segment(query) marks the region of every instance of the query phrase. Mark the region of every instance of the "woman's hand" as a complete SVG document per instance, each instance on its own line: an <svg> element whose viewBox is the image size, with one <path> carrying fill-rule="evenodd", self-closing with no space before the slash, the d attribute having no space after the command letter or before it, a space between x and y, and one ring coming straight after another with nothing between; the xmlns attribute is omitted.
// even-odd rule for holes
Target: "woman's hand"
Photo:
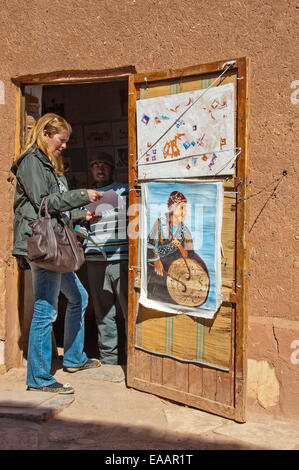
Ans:
<svg viewBox="0 0 299 470"><path fill-rule="evenodd" d="M172 241L172 245L178 248L179 248L180 244L181 245L178 239L174 238Z"/></svg>
<svg viewBox="0 0 299 470"><path fill-rule="evenodd" d="M188 257L188 253L185 249L177 239L173 239L172 244L179 249L183 257Z"/></svg>
<svg viewBox="0 0 299 470"><path fill-rule="evenodd" d="M154 269L156 274L160 276L163 276L163 265L161 261L162 260L158 260L154 262Z"/></svg>
<svg viewBox="0 0 299 470"><path fill-rule="evenodd" d="M94 202L101 198L102 198L103 195L97 191L96 190L88 189L87 190L90 202Z"/></svg>
<svg viewBox="0 0 299 470"><path fill-rule="evenodd" d="M91 211L87 210L86 217L86 221L91 222L89 223L94 223L98 221L103 216L99 215L95 215L95 213L93 212L89 212Z"/></svg>

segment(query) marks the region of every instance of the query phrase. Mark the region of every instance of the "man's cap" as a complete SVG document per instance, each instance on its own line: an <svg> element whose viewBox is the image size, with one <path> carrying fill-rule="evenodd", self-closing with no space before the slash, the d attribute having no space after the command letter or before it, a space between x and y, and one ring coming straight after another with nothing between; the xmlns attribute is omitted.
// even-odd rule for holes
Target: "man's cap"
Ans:
<svg viewBox="0 0 299 470"><path fill-rule="evenodd" d="M95 157L89 164L90 168L96 163L101 162L101 163L105 163L109 165L113 168L115 167L114 160L113 162L113 157L110 155L108 153L99 151L99 152Z"/></svg>

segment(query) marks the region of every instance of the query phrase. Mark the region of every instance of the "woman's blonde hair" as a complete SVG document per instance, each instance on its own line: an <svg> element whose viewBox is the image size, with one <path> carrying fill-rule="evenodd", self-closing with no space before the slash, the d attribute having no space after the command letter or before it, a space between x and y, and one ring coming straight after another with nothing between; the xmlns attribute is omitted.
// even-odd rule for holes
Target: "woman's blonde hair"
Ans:
<svg viewBox="0 0 299 470"><path fill-rule="evenodd" d="M57 175L59 176L63 175L64 169L63 161L61 156L57 157L51 154L48 148L47 142L44 138L44 133L51 137L63 131L67 131L70 136L72 129L69 123L63 118L56 114L52 113L47 113L37 120L34 126L30 131L26 140L26 144L22 149L19 157L25 153L29 148L35 145L41 149L49 158L54 168Z"/></svg>

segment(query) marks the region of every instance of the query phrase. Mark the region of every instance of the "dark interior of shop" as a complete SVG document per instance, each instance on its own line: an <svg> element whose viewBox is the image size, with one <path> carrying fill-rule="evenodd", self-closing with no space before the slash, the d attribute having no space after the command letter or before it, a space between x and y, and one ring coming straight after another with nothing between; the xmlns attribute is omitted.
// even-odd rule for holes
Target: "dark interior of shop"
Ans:
<svg viewBox="0 0 299 470"><path fill-rule="evenodd" d="M115 165L115 181L128 182L128 110L128 90L126 81L115 81L111 82L68 85L44 86L42 94L42 114L49 112L54 112L63 117L71 124L73 131L64 154L65 173L70 189L90 188L92 184L89 162L95 158L96 152L100 149L111 155ZM99 357L96 328L91 296L89 302L85 317L85 351L89 357ZM61 293L59 301L59 314L54 326L54 334L58 349L63 346L64 314L66 301ZM124 362L123 325L123 319L118 317L119 335L119 352L120 362ZM86 264L76 273L89 293Z"/></svg>

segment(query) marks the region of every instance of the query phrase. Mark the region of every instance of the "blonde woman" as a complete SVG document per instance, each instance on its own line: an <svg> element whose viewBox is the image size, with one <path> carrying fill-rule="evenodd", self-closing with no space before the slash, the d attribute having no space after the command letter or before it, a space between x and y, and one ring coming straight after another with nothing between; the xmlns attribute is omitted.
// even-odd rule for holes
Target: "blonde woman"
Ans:
<svg viewBox="0 0 299 470"><path fill-rule="evenodd" d="M43 197L48 196L48 207L54 229L58 225L57 217L63 215L68 224L92 221L94 216L88 211L79 208L100 198L102 194L92 189L84 189L68 190L67 182L63 174L63 167L62 152L66 148L72 129L65 119L53 113L49 113L41 117L30 132L27 142L19 157L14 163L11 170L16 175L16 188L14 202L14 239L13 254L18 260L20 267L28 262L31 267L33 287L35 297L34 310L30 331L27 364L27 390L47 391L65 394L74 393L74 389L68 384L64 385L56 381L50 373L52 353L52 341L51 337L52 325L57 318L58 298L60 290L68 300L65 317L64 334L64 349L63 366L66 371L72 372L93 367L98 367L101 363L96 359L88 359L83 350L84 346L84 317L88 299L87 293L76 274L72 272L61 274L41 268L27 258L27 239L32 233L27 219L35 219Z"/></svg>

